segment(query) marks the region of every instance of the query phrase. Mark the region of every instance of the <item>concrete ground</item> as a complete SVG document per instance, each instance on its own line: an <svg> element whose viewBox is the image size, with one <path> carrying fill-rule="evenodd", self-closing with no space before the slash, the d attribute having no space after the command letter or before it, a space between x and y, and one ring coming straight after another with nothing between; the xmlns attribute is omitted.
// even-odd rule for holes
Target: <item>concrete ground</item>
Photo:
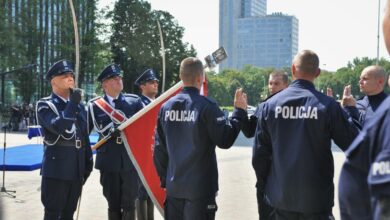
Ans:
<svg viewBox="0 0 390 220"><path fill-rule="evenodd" d="M228 150L217 149L217 153L219 170L219 182L220 188L217 199L218 209L216 219L221 220L247 220L258 219L255 188L255 177L254 172L251 166L251 159L252 149L243 145L251 145L252 141L244 138L240 135L239 140L235 143L242 146L236 145ZM0 196L0 220L8 220L31 219L29 220L43 219L43 207L40 201L40 179L39 170L22 172L18 171L7 171L5 178L5 185L8 190L16 190L16 198L9 198L3 192ZM94 170L84 187L79 217L80 220L96 220L107 219L107 204L102 194L102 190L99 180L99 172ZM25 133L7 135L7 146L14 146L31 143L32 144L37 142L37 140L28 140ZM344 159L343 153L334 150L335 166L335 177L334 181L337 186L340 169ZM340 219L337 198L333 212L337 220ZM155 220L163 219L155 208ZM0 144L3 143L2 133L0 133Z"/></svg>

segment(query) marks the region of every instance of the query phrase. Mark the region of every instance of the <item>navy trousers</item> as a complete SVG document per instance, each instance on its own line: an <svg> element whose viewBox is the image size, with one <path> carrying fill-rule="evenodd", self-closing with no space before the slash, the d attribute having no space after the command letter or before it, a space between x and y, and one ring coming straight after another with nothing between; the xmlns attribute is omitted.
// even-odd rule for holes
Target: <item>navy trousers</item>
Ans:
<svg viewBox="0 0 390 220"><path fill-rule="evenodd" d="M215 196L196 199L192 200L186 199L175 198L167 196L164 207L165 211L165 220L201 220L199 219L206 220L215 220L215 214L217 210L217 205L215 200Z"/></svg>

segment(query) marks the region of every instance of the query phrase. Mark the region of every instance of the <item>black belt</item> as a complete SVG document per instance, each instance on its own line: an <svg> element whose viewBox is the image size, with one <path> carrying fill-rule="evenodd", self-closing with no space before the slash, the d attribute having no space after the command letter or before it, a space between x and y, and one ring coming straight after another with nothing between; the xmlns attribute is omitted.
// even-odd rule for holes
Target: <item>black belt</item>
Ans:
<svg viewBox="0 0 390 220"><path fill-rule="evenodd" d="M51 146L58 146L71 147L82 148L80 147L85 146L86 143L80 140L76 140L72 139L73 140L59 140L53 145ZM54 141L49 141L47 142L51 143Z"/></svg>

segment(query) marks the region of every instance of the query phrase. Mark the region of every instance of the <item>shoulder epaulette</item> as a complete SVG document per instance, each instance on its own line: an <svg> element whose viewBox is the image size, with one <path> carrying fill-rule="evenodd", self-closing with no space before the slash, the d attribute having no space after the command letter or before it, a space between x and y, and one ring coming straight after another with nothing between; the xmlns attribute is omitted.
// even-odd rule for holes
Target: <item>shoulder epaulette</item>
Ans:
<svg viewBox="0 0 390 220"><path fill-rule="evenodd" d="M135 98L139 98L139 96L135 94L125 93L124 92L123 96L128 97Z"/></svg>

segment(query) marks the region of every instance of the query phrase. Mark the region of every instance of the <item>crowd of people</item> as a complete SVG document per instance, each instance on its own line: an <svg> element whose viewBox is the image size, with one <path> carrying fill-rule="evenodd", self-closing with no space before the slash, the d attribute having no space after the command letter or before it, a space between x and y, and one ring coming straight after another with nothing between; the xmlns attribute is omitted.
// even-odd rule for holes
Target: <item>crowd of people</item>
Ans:
<svg viewBox="0 0 390 220"><path fill-rule="evenodd" d="M12 131L22 131L27 130L28 126L36 125L35 105L31 103L30 104L26 103L25 103L21 105L13 104L10 109L11 114L10 117L9 122L9 126Z"/></svg>
<svg viewBox="0 0 390 220"><path fill-rule="evenodd" d="M216 198L219 186L216 147L227 149L231 147L241 130L248 137L254 137L252 164L257 180L256 184L259 219L284 220L334 220L332 209L334 204L334 163L331 148L332 141L345 152L346 160L342 168L339 184L340 213L342 220L390 219L390 98L383 92L388 76L381 66L369 66L362 71L359 82L360 90L366 96L356 101L351 94L350 86L346 85L341 102L316 90L313 81L322 73L319 67L320 59L314 51L304 49L295 56L291 67L293 81L289 84L287 74L277 71L270 74L269 85L270 96L257 106L255 113L248 118L247 110L247 94L238 87L233 99L234 111L228 118L213 99L200 95L205 75L203 64L198 58L188 57L181 61L179 75L183 85L182 90L163 104L158 114L153 159L162 186L165 190L164 218L170 220L183 220L215 219L215 214L218 209ZM38 124L43 128L45 149L41 172L42 178L41 194L45 220L72 219L83 187L93 169L93 160L88 135L94 128L102 139L112 137L97 150L95 166L100 172L100 181L108 206L108 220L153 219L153 205L129 157L117 127L155 99L158 87L158 80L153 70L147 69L134 83L140 88L140 95L122 93L123 85L120 66L111 63L100 73L98 80L105 94L90 100L86 108L81 102L82 90L75 88L73 65L69 60L60 60L51 66L46 76L52 87L52 95L37 101ZM387 47L390 53L390 0L389 0L382 27Z"/></svg>

